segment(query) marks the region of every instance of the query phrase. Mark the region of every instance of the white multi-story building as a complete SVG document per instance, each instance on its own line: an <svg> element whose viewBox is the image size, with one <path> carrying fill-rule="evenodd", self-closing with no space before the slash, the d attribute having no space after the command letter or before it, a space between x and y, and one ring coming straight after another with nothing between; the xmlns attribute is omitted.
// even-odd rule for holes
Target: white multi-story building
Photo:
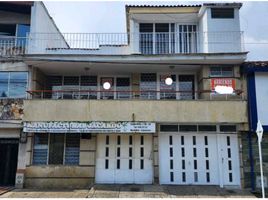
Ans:
<svg viewBox="0 0 268 200"><path fill-rule="evenodd" d="M130 183L139 184L212 185L242 187L244 182L240 150L240 137L243 131L248 130L247 105L245 98L246 83L240 72L240 64L244 62L247 54L243 47L243 34L240 30L239 15L240 3L213 3L191 6L126 6L127 33L61 33L49 16L42 2L35 2L32 7L30 32L25 39L26 46L13 44L12 50L7 44L3 55L23 59L29 70L29 79L27 97L24 101L23 132L27 134L27 142L19 145L25 148L25 159L19 170L25 187L86 187L93 183ZM219 87L228 88L229 94L220 94Z"/></svg>

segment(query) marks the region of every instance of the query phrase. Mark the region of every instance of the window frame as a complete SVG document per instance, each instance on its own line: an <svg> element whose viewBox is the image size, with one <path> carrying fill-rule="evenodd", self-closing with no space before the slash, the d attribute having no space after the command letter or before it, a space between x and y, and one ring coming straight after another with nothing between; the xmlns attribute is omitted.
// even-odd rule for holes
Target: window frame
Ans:
<svg viewBox="0 0 268 200"><path fill-rule="evenodd" d="M29 85L29 72L27 71L1 71L0 73L8 73L7 90L7 96L5 97L0 96L0 99L11 99L15 98L20 99L26 99L27 97L27 92ZM26 83L25 92L24 96L10 96L10 86L11 80L10 82L11 78L10 80L11 76L11 73L25 73L26 75Z"/></svg>
<svg viewBox="0 0 268 200"><path fill-rule="evenodd" d="M211 8L211 19L234 19L235 17L235 9L233 8L228 8L214 7L216 8ZM228 10L228 15L224 16L224 13L225 15ZM222 11L222 13L218 12L221 11ZM231 11L233 12L230 12Z"/></svg>
<svg viewBox="0 0 268 200"><path fill-rule="evenodd" d="M212 78L217 77L234 77L234 66L210 66L209 71L209 77L214 77ZM230 68L232 71L232 75L223 75L223 68ZM219 75L214 75L210 72L212 72L212 68L218 68L220 73Z"/></svg>
<svg viewBox="0 0 268 200"><path fill-rule="evenodd" d="M71 133L57 133L60 134L64 134L63 154L63 160L62 164L49 164L50 152L50 138L51 134L56 134L54 133L34 133L37 134L47 134L48 139L47 140L47 153L46 164L34 164L34 153L35 139L35 135L33 136L32 147L31 164L31 165L36 166L48 166L46 165L55 166L79 166L80 164L80 156L81 138L81 133L72 133L79 135L79 146L78 163L76 164L66 164L65 160L66 150L66 136L69 134L73 134Z"/></svg>

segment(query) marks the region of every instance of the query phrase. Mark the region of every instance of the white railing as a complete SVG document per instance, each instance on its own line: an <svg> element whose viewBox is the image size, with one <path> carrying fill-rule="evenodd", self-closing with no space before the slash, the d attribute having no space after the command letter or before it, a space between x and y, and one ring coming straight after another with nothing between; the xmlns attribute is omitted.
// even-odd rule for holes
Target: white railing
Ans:
<svg viewBox="0 0 268 200"><path fill-rule="evenodd" d="M225 53L242 52L244 51L243 32L171 32L169 33L61 33L31 33L25 38L0 38L1 55L14 53L14 55L27 53L30 54L97 54L102 55L106 54L119 55L142 54L178 54L201 53Z"/></svg>

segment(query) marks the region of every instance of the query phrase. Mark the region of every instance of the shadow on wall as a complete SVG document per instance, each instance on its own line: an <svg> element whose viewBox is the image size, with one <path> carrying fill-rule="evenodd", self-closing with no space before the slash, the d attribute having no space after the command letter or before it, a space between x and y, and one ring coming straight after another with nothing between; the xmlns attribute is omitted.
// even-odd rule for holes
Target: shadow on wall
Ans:
<svg viewBox="0 0 268 200"><path fill-rule="evenodd" d="M23 116L23 99L4 99L0 100L0 120L21 120Z"/></svg>

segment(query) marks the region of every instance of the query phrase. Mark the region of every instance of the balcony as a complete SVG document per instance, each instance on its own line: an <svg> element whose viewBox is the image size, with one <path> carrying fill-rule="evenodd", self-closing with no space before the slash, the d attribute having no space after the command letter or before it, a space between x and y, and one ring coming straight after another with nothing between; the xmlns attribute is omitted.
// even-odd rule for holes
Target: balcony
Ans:
<svg viewBox="0 0 268 200"><path fill-rule="evenodd" d="M82 90L37 90L27 91L28 95L28 99L39 99L64 100L68 99L77 100L244 100L245 98L243 94L243 91L239 90L235 90L233 94L218 94L214 91L210 90L201 90L197 91L189 90L158 90L160 91L152 90L131 91L127 90L86 90L80 89Z"/></svg>
<svg viewBox="0 0 268 200"><path fill-rule="evenodd" d="M209 53L235 53L244 52L243 32L179 32L159 33L154 33L31 33L25 38L13 38L12 40L8 40L5 38L0 38L0 52L1 56L32 54L76 54L99 55L127 55L136 54L147 55L186 54Z"/></svg>

